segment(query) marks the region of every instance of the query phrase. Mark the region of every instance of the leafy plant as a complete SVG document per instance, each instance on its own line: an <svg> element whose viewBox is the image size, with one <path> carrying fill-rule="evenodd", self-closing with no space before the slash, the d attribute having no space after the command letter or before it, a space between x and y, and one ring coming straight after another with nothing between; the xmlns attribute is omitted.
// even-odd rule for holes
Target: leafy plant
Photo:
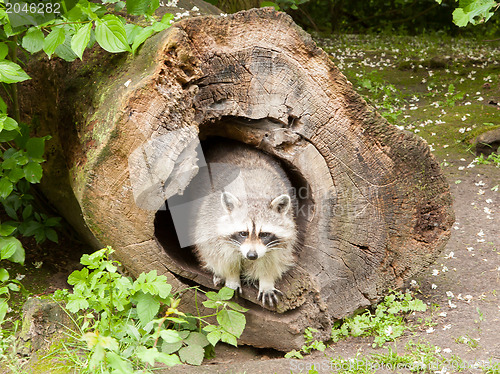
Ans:
<svg viewBox="0 0 500 374"><path fill-rule="evenodd" d="M404 294L400 292L393 292L385 297L383 302L378 305L373 313L369 310L355 316L337 322L332 329L332 340L336 342L348 336L375 336L373 346L383 346L387 341L392 341L402 335L407 328L405 321L405 315L411 312L418 311L424 311L428 308L421 300L414 298L410 292Z"/></svg>
<svg viewBox="0 0 500 374"><path fill-rule="evenodd" d="M327 348L324 343L315 339L313 335L315 333L319 330L309 327L305 329L304 336L306 342L299 351L295 350L295 349L285 354L285 358L295 358L302 359L304 354L309 354L313 350L323 351Z"/></svg>
<svg viewBox="0 0 500 374"><path fill-rule="evenodd" d="M235 345L245 326L246 320L243 314L246 310L230 300L235 290L224 288L217 292L207 292L203 305L216 311L210 316L197 316L187 315L178 309L181 302L178 293L174 293L165 276L159 275L154 271L142 273L135 281L118 273L119 262L109 259L114 250L108 247L91 254L82 256L81 262L85 267L81 270L73 272L68 279L68 283L73 285L73 293L66 290L58 291L54 296L65 301L68 312L81 314L76 323L78 330L75 334L79 343L76 348L89 352L83 362L75 352L72 360L81 372L104 373L111 371L122 373L133 373L137 370L147 370L159 362L168 366L176 365L182 362L194 365L200 365L204 357L211 354L214 345L221 341ZM217 325L209 324L207 317L216 317Z"/></svg>
<svg viewBox="0 0 500 374"><path fill-rule="evenodd" d="M480 156L476 157L474 161L478 164L492 164L496 166L496 167L500 167L500 154L493 153L486 157L486 159L482 153Z"/></svg>
<svg viewBox="0 0 500 374"><path fill-rule="evenodd" d="M453 11L453 22L460 27L464 27L469 24L476 25L487 22L493 15L495 11L499 8L500 4L493 0L459 0L459 6ZM443 0L436 0L437 3L441 4Z"/></svg>

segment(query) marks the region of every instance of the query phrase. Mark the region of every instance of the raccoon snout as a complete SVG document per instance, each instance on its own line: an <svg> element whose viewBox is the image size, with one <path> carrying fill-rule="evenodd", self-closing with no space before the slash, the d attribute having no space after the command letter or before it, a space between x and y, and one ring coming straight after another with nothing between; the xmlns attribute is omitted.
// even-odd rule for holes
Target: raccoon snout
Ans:
<svg viewBox="0 0 500 374"><path fill-rule="evenodd" d="M256 260L258 257L257 253L255 251L251 251L247 253L247 256L246 254L247 259L252 260Z"/></svg>

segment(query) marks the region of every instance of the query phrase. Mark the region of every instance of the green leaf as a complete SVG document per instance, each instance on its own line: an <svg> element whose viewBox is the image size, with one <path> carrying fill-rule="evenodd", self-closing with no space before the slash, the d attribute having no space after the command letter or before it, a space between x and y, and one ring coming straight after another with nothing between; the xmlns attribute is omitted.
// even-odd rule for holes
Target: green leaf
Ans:
<svg viewBox="0 0 500 374"><path fill-rule="evenodd" d="M15 226L12 226L4 223L0 225L0 236L6 237L12 234L16 228Z"/></svg>
<svg viewBox="0 0 500 374"><path fill-rule="evenodd" d="M0 130L4 130L8 131L17 130L19 129L19 126L17 122L13 118L9 117L4 114L0 115Z"/></svg>
<svg viewBox="0 0 500 374"><path fill-rule="evenodd" d="M20 241L13 237L8 237L6 238L0 237L0 259L6 259L10 261L15 263L24 264L25 256L25 252Z"/></svg>
<svg viewBox="0 0 500 374"><path fill-rule="evenodd" d="M71 62L77 59L78 57L74 52L72 48L71 47L71 34L67 32L65 35L65 39L63 43L56 48L55 53L56 55L66 61Z"/></svg>
<svg viewBox="0 0 500 374"><path fill-rule="evenodd" d="M136 295L137 303L137 313L142 326L144 326L154 318L158 313L160 306L160 302L153 296L149 294L140 293Z"/></svg>
<svg viewBox="0 0 500 374"><path fill-rule="evenodd" d="M161 330L160 332L160 336L166 344L167 343L176 343L182 341L182 339L179 335L179 332L174 330L169 329L167 330Z"/></svg>
<svg viewBox="0 0 500 374"><path fill-rule="evenodd" d="M5 177L1 177L0 182L0 197L5 199L6 198L10 195L13 190L14 187L12 183L9 179Z"/></svg>
<svg viewBox="0 0 500 374"><path fill-rule="evenodd" d="M0 282L6 282L9 278L9 274L7 270L3 268L0 268Z"/></svg>
<svg viewBox="0 0 500 374"><path fill-rule="evenodd" d="M213 347L214 346L220 341L221 337L221 331L217 330L214 330L207 335L207 339L210 343Z"/></svg>
<svg viewBox="0 0 500 374"><path fill-rule="evenodd" d="M202 347L198 345L189 345L189 346L181 348L179 351L179 356L181 360L182 361L188 364L193 365L201 365L202 362L204 357L204 352L205 354L203 347Z"/></svg>
<svg viewBox="0 0 500 374"><path fill-rule="evenodd" d="M219 290L218 294L219 296L219 300L230 300L234 295L234 290L228 287L223 287L223 288Z"/></svg>
<svg viewBox="0 0 500 374"><path fill-rule="evenodd" d="M78 57L82 60L83 53L90 41L92 27L92 23L88 23L82 27L78 30L76 34L74 34L71 40L71 47Z"/></svg>
<svg viewBox="0 0 500 374"><path fill-rule="evenodd" d="M221 341L225 342L234 346L237 347L237 340L235 336L227 332L223 331L222 330L221 337Z"/></svg>
<svg viewBox="0 0 500 374"><path fill-rule="evenodd" d="M55 243L58 243L58 236L57 232L53 229L49 229L45 231L46 238Z"/></svg>
<svg viewBox="0 0 500 374"><path fill-rule="evenodd" d="M189 345L197 345L203 347L204 347L210 344L205 335L199 332L194 331L190 333L188 337L184 340L185 343Z"/></svg>
<svg viewBox="0 0 500 374"><path fill-rule="evenodd" d="M22 47L31 53L36 53L43 49L44 45L44 35L42 31L37 28L33 27L28 30L26 34L22 40Z"/></svg>
<svg viewBox="0 0 500 374"><path fill-rule="evenodd" d="M168 343L164 342L162 345L161 350L162 352L167 354L171 354L178 351L183 346L182 341L178 341L180 342L172 343Z"/></svg>
<svg viewBox="0 0 500 374"><path fill-rule="evenodd" d="M134 15L142 15L146 13L151 4L151 0L126 0L126 4L127 10L128 13Z"/></svg>
<svg viewBox="0 0 500 374"><path fill-rule="evenodd" d="M41 165L37 162L30 161L23 169L24 171L26 180L33 184L35 183L39 183L42 177L43 171Z"/></svg>
<svg viewBox="0 0 500 374"><path fill-rule="evenodd" d="M1 44L0 42L0 60L6 59L5 58L8 54L9 50L7 44L2 42Z"/></svg>
<svg viewBox="0 0 500 374"><path fill-rule="evenodd" d="M221 310L217 315L217 320L219 324L222 328L236 337L240 337L244 329L246 323L246 319L244 315L238 312L231 310Z"/></svg>
<svg viewBox="0 0 500 374"><path fill-rule="evenodd" d="M147 348L143 346L139 346L136 351L136 354L139 359L144 362L152 366L153 366L156 360L160 354L156 347L152 348Z"/></svg>
<svg viewBox="0 0 500 374"><path fill-rule="evenodd" d="M86 283L88 279L89 273L89 272L88 268L84 268L81 270L73 271L69 276L67 282L71 285L75 285L79 283Z"/></svg>
<svg viewBox="0 0 500 374"><path fill-rule="evenodd" d="M108 15L102 19L96 21L96 27L95 31L96 39L100 46L105 50L112 53L116 53L128 51L131 51L130 47L128 43L125 29L123 24L116 16Z"/></svg>
<svg viewBox="0 0 500 374"><path fill-rule="evenodd" d="M55 51L58 46L64 43L66 37L64 28L60 27L58 27L53 29L45 39L44 42L43 49L45 52L49 57L49 58L53 55Z"/></svg>
<svg viewBox="0 0 500 374"><path fill-rule="evenodd" d="M141 26L129 23L128 23L124 26L125 28L127 37L127 41L129 45L132 44L143 28Z"/></svg>
<svg viewBox="0 0 500 374"><path fill-rule="evenodd" d="M133 43L132 48L132 52L135 54L136 51L142 43L152 35L154 34L154 29L150 26L143 28L139 34L136 37Z"/></svg>
<svg viewBox="0 0 500 374"><path fill-rule="evenodd" d="M30 78L22 69L19 65L13 62L6 60L2 60L0 63L0 81L8 84L20 82L24 81Z"/></svg>
<svg viewBox="0 0 500 374"><path fill-rule="evenodd" d="M8 310L8 304L6 299L2 298L0 298L0 326L4 321L4 319L6 314Z"/></svg>
<svg viewBox="0 0 500 374"><path fill-rule="evenodd" d="M121 374L134 374L135 372L133 368L132 364L118 354L114 352L107 352L106 355L106 359L109 366L117 372Z"/></svg>
<svg viewBox="0 0 500 374"><path fill-rule="evenodd" d="M45 147L45 140L47 140L43 137L41 138L29 138L26 144L26 150L29 157L36 160L43 160L43 156Z"/></svg>

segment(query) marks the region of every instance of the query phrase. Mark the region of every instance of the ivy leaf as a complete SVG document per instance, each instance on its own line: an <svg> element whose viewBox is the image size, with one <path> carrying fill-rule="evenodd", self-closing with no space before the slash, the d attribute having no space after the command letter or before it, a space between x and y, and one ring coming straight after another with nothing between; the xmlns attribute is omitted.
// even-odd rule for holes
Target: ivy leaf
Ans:
<svg viewBox="0 0 500 374"><path fill-rule="evenodd" d="M28 30L26 34L22 40L22 47L31 53L36 53L43 49L44 43L44 36L43 32L39 29L33 27Z"/></svg>
<svg viewBox="0 0 500 374"><path fill-rule="evenodd" d="M96 39L100 46L105 50L112 53L116 53L128 51L131 51L130 47L128 43L125 28L120 19L112 15L107 15L102 19L96 21L96 27L95 31Z"/></svg>
<svg viewBox="0 0 500 374"><path fill-rule="evenodd" d="M30 78L23 70L19 65L13 62L6 60L2 60L0 63L0 82L6 83L8 84L20 82L24 81Z"/></svg>
<svg viewBox="0 0 500 374"><path fill-rule="evenodd" d="M225 330L238 338L242 333L246 323L246 319L244 315L238 312L231 310L221 310L217 315L217 320L220 326Z"/></svg>
<svg viewBox="0 0 500 374"><path fill-rule="evenodd" d="M143 293L136 294L137 304L137 313L142 326L144 326L154 318L157 314L159 310L160 306L160 302L152 295Z"/></svg>
<svg viewBox="0 0 500 374"><path fill-rule="evenodd" d="M180 349L178 353L181 360L182 361L191 365L195 365L199 366L202 362L204 357L204 352L205 354L203 347L202 347L198 345L190 345Z"/></svg>
<svg viewBox="0 0 500 374"><path fill-rule="evenodd" d="M54 53L56 49L59 45L63 44L66 38L65 34L65 30L61 27L57 27L59 28L54 28L45 39L44 42L43 49L49 57L50 58Z"/></svg>
<svg viewBox="0 0 500 374"><path fill-rule="evenodd" d="M73 36L71 40L71 47L77 56L82 60L83 53L90 41L92 27L92 23L88 23L80 28Z"/></svg>

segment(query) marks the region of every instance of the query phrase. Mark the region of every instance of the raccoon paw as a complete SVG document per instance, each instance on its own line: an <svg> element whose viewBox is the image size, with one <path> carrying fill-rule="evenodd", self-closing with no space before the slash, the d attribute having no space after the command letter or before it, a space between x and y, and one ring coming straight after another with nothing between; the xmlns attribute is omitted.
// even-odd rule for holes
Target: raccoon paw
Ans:
<svg viewBox="0 0 500 374"><path fill-rule="evenodd" d="M282 295L282 292L277 289L273 288L272 289L266 290L259 290L258 299L262 304L264 306L268 305L271 307L273 307L278 303L280 295Z"/></svg>
<svg viewBox="0 0 500 374"><path fill-rule="evenodd" d="M224 284L224 280L223 278L218 276L214 274L213 277L213 283L215 287L218 287L223 285Z"/></svg>
<svg viewBox="0 0 500 374"><path fill-rule="evenodd" d="M233 282L226 280L225 285L225 286L234 290L235 290L235 295L240 295L242 294L242 290L240 282Z"/></svg>

